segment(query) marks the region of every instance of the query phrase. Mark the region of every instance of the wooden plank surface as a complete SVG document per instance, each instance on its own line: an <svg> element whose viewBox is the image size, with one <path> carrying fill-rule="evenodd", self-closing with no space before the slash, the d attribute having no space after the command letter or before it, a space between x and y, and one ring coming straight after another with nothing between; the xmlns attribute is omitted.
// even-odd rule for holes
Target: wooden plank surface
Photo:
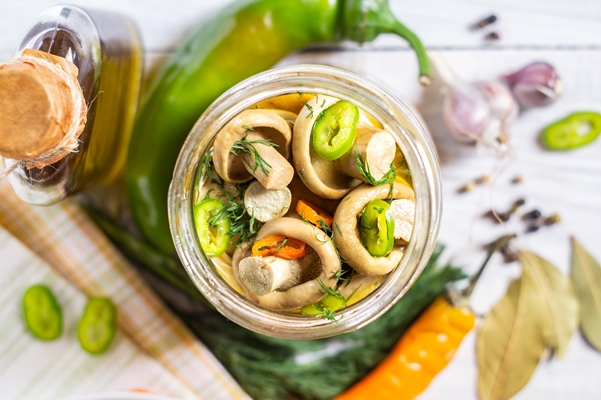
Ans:
<svg viewBox="0 0 601 400"><path fill-rule="evenodd" d="M540 148L537 138L542 127L572 111L587 109L601 111L601 2L594 0L499 0L491 1L457 0L393 0L392 7L397 16L418 33L431 51L443 56L460 77L466 80L486 80L516 69L534 60L546 60L556 66L565 83L565 94L551 107L525 112L511 128L514 157L504 165L496 158L457 144L449 138L441 116L441 88L438 84L424 91L416 81L417 69L414 56L402 41L393 37L385 37L372 44L361 47L351 44L320 50L309 50L285 58L280 64L309 63L326 63L359 72L383 84L405 101L414 105L424 118L435 139L440 156L443 181L444 211L440 239L449 249L447 255L474 269L483 256L477 246L505 232L523 233L524 225L517 220L503 227L482 219L478 216L493 205L504 211L518 196L527 199L527 209L536 207L545 213L558 212L562 218L561 224L530 235L520 235L519 244L549 259L564 273L569 273L569 236L574 235L601 261L599 234L601 230L601 141L582 149L568 153L552 153ZM88 0L71 3L116 10L130 15L139 25L147 53L147 68L163 59L195 24L227 4L229 0L197 1ZM516 399L601 399L601 354L592 350L578 332L573 338L565 359L541 364L530 383L517 395ZM423 399L476 399L475 335L471 333L453 361L433 383L424 395ZM54 3L48 0L4 1L0 7L0 60L9 58L36 14ZM485 313L503 295L510 280L519 275L518 264L503 265L499 259L494 259L474 294L471 304L477 313ZM503 39L494 43L485 43L482 32L469 31L469 24L493 11L500 17L496 28ZM499 174L494 185L460 195L456 189L470 180L484 174L494 175ZM520 185L513 185L509 181L520 173L527 179Z"/></svg>

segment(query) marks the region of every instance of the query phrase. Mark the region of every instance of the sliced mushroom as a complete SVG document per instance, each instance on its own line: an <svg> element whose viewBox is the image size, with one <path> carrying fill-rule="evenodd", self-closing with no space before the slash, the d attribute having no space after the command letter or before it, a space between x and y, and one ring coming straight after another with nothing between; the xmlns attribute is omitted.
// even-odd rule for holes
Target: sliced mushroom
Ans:
<svg viewBox="0 0 601 400"><path fill-rule="evenodd" d="M262 222L266 222L272 219L281 217L287 213L290 207L292 196L290 190L286 187L280 190L270 190L266 189L258 182L252 182L244 193L244 204L248 213L253 216L258 220Z"/></svg>
<svg viewBox="0 0 601 400"><path fill-rule="evenodd" d="M271 110L256 109L243 111L231 120L218 134L214 142L213 160L216 171L225 182L240 183L249 181L254 177L266 188L272 190L278 190L287 186L294 175L294 169L287 160L290 156L291 129L286 120ZM264 170L252 154L239 150L237 155L231 152L232 148L237 142L250 150L254 150L263 160ZM259 143L259 141L269 141L276 146L271 146ZM246 139L246 144L238 141Z"/></svg>
<svg viewBox="0 0 601 400"><path fill-rule="evenodd" d="M339 170L352 177L369 183L360 172L357 166L357 154L361 156L365 165L365 168L369 168L369 173L373 176L375 180L380 180L389 172L394 158L397 147L394 138L388 132L372 127L365 126L361 127L357 127L357 136L352 148L336 161L336 166Z"/></svg>
<svg viewBox="0 0 601 400"><path fill-rule="evenodd" d="M312 129L315 122L320 113L340 100L331 96L317 95L307 102L305 107L299 114L294 125L294 132L292 144L292 150L295 167L300 177L308 188L320 197L328 199L340 199L352 189L362 182L337 170L335 161L326 160L316 155L312 145Z"/></svg>
<svg viewBox="0 0 601 400"><path fill-rule="evenodd" d="M262 257L258 256L253 256L242 259L239 264L239 274L241 282L248 290L258 296L262 296L274 291L279 290L284 291L298 285L315 278L321 273L322 269L320 258L314 251L310 251L307 255L299 259L289 260L273 256Z"/></svg>
<svg viewBox="0 0 601 400"><path fill-rule="evenodd" d="M249 290L246 297L267 308L274 310L292 310L300 308L305 305L314 303L326 296L318 280L331 287L335 285L338 280L332 277L342 266L334 245L324 232L309 224L294 218L283 217L269 221L258 231L258 237L265 237L273 235L283 235L303 241L317 254L322 267L319 275L315 278L282 291L274 291L262 296L257 296ZM248 249L237 251L234 255L233 265L236 278L243 282L239 267L248 253Z"/></svg>
<svg viewBox="0 0 601 400"><path fill-rule="evenodd" d="M403 240L407 244L410 239L413 227L415 216L415 201L408 198L404 199L393 200L390 205L390 208L394 218L394 223L395 227L394 232L394 238Z"/></svg>
<svg viewBox="0 0 601 400"><path fill-rule="evenodd" d="M320 197L330 199L340 199L351 190L367 180L359 171L357 167L357 153L362 157L373 177L377 180L381 179L390 169L397 147L393 137L385 131L374 127L366 115L360 112L360 117L356 132L355 144L342 157L336 160L326 160L316 155L312 143L312 136L313 126L321 112L340 100L331 96L317 95L308 102L305 109L300 112L294 125L294 132L292 146L295 167L299 175L307 187Z"/></svg>
<svg viewBox="0 0 601 400"><path fill-rule="evenodd" d="M375 199L386 199L390 197L390 185L374 186L365 184L351 191L340 203L333 219L334 223L339 228L334 230L334 240L343 259L356 271L363 274L384 275L396 268L403 256L403 251L395 247L386 257L375 257L369 254L361 242L358 221L361 214L369 202ZM409 199L414 200L414 191L408 186L401 183L394 183L393 199Z"/></svg>

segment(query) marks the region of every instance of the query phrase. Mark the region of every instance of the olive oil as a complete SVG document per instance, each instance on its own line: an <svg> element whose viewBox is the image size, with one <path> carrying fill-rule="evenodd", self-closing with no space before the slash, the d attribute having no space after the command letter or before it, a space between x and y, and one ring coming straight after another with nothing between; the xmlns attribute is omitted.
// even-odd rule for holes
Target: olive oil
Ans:
<svg viewBox="0 0 601 400"><path fill-rule="evenodd" d="M117 14L85 9L68 5L58 5L43 12L24 38L17 52L17 57L26 49L35 49L66 59L78 68L77 80L81 88L87 110L87 122L80 136L77 150L49 165L39 168L29 168L21 164L8 178L14 190L21 199L32 204L45 205L56 203L68 195L86 188L106 185L118 179L124 168L132 126L137 104L141 77L142 59L141 43L136 28L130 20ZM19 161L4 158L5 168L9 168Z"/></svg>

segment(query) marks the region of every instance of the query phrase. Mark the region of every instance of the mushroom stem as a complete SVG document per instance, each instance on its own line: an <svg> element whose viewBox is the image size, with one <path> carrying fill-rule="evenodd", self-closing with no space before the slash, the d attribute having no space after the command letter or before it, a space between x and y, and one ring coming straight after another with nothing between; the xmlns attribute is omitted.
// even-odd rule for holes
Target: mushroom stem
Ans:
<svg viewBox="0 0 601 400"><path fill-rule="evenodd" d="M285 188L290 182L294 175L294 170L292 166L274 147L255 142L252 145L256 151L256 155L245 152L241 154L246 170L252 175L261 183L263 187L269 190L279 190ZM249 132L247 138L249 142L265 140L263 136L257 128L257 131ZM257 160L259 157L266 168L262 168Z"/></svg>
<svg viewBox="0 0 601 400"><path fill-rule="evenodd" d="M373 127L361 126L357 128L357 137L352 148L336 161L336 168L342 172L352 177L369 183L367 179L362 175L357 167L357 154L361 156L374 179L379 180L383 178L389 171L395 155L396 147L396 143L393 137L387 132Z"/></svg>
<svg viewBox="0 0 601 400"><path fill-rule="evenodd" d="M241 260L239 266L239 276L242 284L250 291L258 296L263 296L279 288L285 283L299 276L301 267L300 263L293 260L287 260L272 256L265 257L251 256Z"/></svg>
<svg viewBox="0 0 601 400"><path fill-rule="evenodd" d="M410 239L413 227L415 216L415 200L408 198L404 199L399 199L391 201L390 207L394 220L394 238L403 240L404 242L408 243Z"/></svg>

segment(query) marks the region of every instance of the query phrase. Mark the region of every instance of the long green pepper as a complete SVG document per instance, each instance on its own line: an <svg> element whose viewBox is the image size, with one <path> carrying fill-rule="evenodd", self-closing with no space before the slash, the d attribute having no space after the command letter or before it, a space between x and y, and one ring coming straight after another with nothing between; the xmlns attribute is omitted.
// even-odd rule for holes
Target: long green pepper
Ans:
<svg viewBox="0 0 601 400"><path fill-rule="evenodd" d="M130 145L126 177L129 199L135 220L147 240L165 253L172 253L174 249L168 224L167 207L167 194L177 157L189 131L205 109L224 92L237 83L272 66L289 53L315 43L349 40L360 42L372 41L381 33L394 33L406 39L416 52L420 67L420 82L429 84L430 69L424 48L418 37L398 21L390 11L387 0L239 0L196 29L166 64L154 81L137 117Z"/></svg>

